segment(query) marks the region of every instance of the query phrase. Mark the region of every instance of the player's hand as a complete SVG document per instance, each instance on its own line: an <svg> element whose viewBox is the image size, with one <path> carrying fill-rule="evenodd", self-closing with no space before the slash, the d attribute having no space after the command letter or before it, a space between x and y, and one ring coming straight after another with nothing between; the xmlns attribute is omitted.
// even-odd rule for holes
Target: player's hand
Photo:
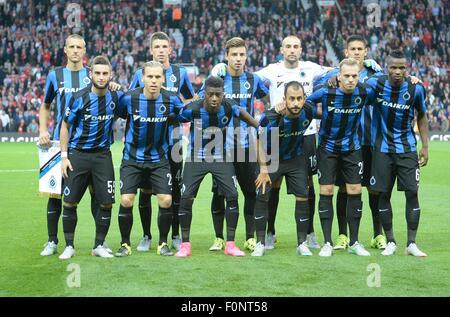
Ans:
<svg viewBox="0 0 450 317"><path fill-rule="evenodd" d="M211 76L220 77L224 78L226 76L227 70L227 65L224 63L219 63L212 68L211 72Z"/></svg>
<svg viewBox="0 0 450 317"><path fill-rule="evenodd" d="M383 69L381 67L375 60L371 59L366 59L368 60L364 60L363 65L367 68L373 70L375 72L381 72Z"/></svg>
<svg viewBox="0 0 450 317"><path fill-rule="evenodd" d="M332 88L337 88L339 84L338 76L334 76L330 78L329 78L327 82L328 86L330 86Z"/></svg>
<svg viewBox="0 0 450 317"><path fill-rule="evenodd" d="M427 148L422 147L419 153L419 166L422 167L426 166L429 158L428 153L428 148L426 147Z"/></svg>
<svg viewBox="0 0 450 317"><path fill-rule="evenodd" d="M272 183L271 181L268 173L260 172L255 182L256 188L257 191L261 186L262 188L262 193L263 195L266 191L266 186L268 183L269 187Z"/></svg>
<svg viewBox="0 0 450 317"><path fill-rule="evenodd" d="M62 174L64 178L68 178L68 169L69 167L70 171L74 171L73 170L70 160L67 158L63 158L62 160L62 164L61 166L62 170Z"/></svg>
<svg viewBox="0 0 450 317"><path fill-rule="evenodd" d="M121 85L115 82L110 82L109 85L109 90L112 91L116 91L121 89Z"/></svg>
<svg viewBox="0 0 450 317"><path fill-rule="evenodd" d="M417 83L423 84L423 83L418 77L414 76L410 76L410 80L412 84L419 84Z"/></svg>
<svg viewBox="0 0 450 317"><path fill-rule="evenodd" d="M46 131L42 133L39 133L39 145L41 145L45 146L45 145L49 146L51 143L50 136L48 132L49 131Z"/></svg>
<svg viewBox="0 0 450 317"><path fill-rule="evenodd" d="M283 100L279 102L279 103L275 105L275 110L278 114L285 115L286 115L286 104L285 99L283 96Z"/></svg>

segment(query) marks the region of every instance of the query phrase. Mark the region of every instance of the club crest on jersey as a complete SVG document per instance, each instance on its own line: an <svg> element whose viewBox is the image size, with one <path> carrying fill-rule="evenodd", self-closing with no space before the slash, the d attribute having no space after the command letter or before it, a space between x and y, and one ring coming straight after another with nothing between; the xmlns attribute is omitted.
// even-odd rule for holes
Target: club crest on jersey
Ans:
<svg viewBox="0 0 450 317"><path fill-rule="evenodd" d="M83 83L87 85L91 83L91 82L90 78L86 77L83 79Z"/></svg>
<svg viewBox="0 0 450 317"><path fill-rule="evenodd" d="M358 97L355 98L355 103L356 105L360 105L362 101L362 98L358 96Z"/></svg>
<svg viewBox="0 0 450 317"><path fill-rule="evenodd" d="M71 111L69 107L67 107L65 111L65 116L68 117L69 116Z"/></svg>
<svg viewBox="0 0 450 317"><path fill-rule="evenodd" d="M110 109L113 110L114 110L116 106L114 102L112 100L109 105Z"/></svg>
<svg viewBox="0 0 450 317"><path fill-rule="evenodd" d="M159 112L164 113L165 113L167 109L165 105L161 105L159 108Z"/></svg>
<svg viewBox="0 0 450 317"><path fill-rule="evenodd" d="M250 90L250 84L247 80L244 84L244 88L248 90L249 88Z"/></svg>
<svg viewBox="0 0 450 317"><path fill-rule="evenodd" d="M65 196L69 196L70 194L70 189L66 186L64 190L64 194Z"/></svg>
<svg viewBox="0 0 450 317"><path fill-rule="evenodd" d="M50 180L49 178L49 184L48 182L49 187L53 189L56 188L57 182L54 176L51 176Z"/></svg>
<svg viewBox="0 0 450 317"><path fill-rule="evenodd" d="M226 116L224 116L221 120L222 124L224 125L228 122L229 118Z"/></svg>
<svg viewBox="0 0 450 317"><path fill-rule="evenodd" d="M177 79L175 75L173 73L169 78L170 81L174 83L175 83Z"/></svg>
<svg viewBox="0 0 450 317"><path fill-rule="evenodd" d="M304 126L302 127L306 127L309 126L310 122L309 120L305 120L306 121L303 121L302 125Z"/></svg>
<svg viewBox="0 0 450 317"><path fill-rule="evenodd" d="M305 75L306 75L304 71L301 71L299 75L301 76L299 77L305 77Z"/></svg>
<svg viewBox="0 0 450 317"><path fill-rule="evenodd" d="M406 101L408 101L411 97L409 93L410 92L405 92L403 95L403 99Z"/></svg>

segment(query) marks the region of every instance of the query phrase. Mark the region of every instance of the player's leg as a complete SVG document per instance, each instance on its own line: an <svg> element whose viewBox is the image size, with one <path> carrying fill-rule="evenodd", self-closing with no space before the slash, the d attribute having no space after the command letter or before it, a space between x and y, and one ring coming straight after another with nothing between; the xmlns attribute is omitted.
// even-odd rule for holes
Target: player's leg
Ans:
<svg viewBox="0 0 450 317"><path fill-rule="evenodd" d="M235 245L235 232L237 227L239 216L237 185L237 180L236 178L234 164L230 162L218 162L210 165L210 171L217 183L220 191L221 191L225 194L226 204L225 216L226 222L226 241L225 254L233 256L243 256L246 254Z"/></svg>
<svg viewBox="0 0 450 317"><path fill-rule="evenodd" d="M405 212L408 232L407 235L407 246L406 253L409 255L424 257L428 255L421 251L416 244L416 237L419 224L421 211L418 198L418 192L420 176L420 172L417 154L416 152L409 152L411 153L400 154L396 155L396 161L398 186L398 190L405 192L406 203Z"/></svg>
<svg viewBox="0 0 450 317"><path fill-rule="evenodd" d="M191 252L190 235L190 231L192 219L192 210L193 202L196 196L201 183L203 179L208 172L208 168L205 162L186 162L184 166L183 171L181 190L181 195L179 215L179 219L181 230L181 234L182 242L179 251L174 255L177 257L185 257L190 256Z"/></svg>
<svg viewBox="0 0 450 317"><path fill-rule="evenodd" d="M387 243L386 249L380 254L385 255L393 255L396 250L396 243L394 235L392 222L393 216L392 208L390 199L391 199L392 190L395 179L395 169L394 160L391 154L382 153L377 151L373 151L372 155L371 176L369 181L371 190L378 192L378 207L380 220L383 228L386 235Z"/></svg>
<svg viewBox="0 0 450 317"><path fill-rule="evenodd" d="M349 243L347 228L348 227L347 220L346 212L347 206L347 198L348 200L344 178L342 172L342 164L339 164L336 179L335 185L339 187L336 200L336 212L338 223L339 233L338 237L334 246L334 250L342 250L347 248Z"/></svg>
<svg viewBox="0 0 450 317"><path fill-rule="evenodd" d="M178 251L180 247L181 241L180 231L180 227L178 215L180 204L181 195L180 191L181 187L180 187L182 172L182 162L175 162L171 158L169 159L172 177L172 204L171 208L172 214L171 233L172 243L172 248Z"/></svg>
<svg viewBox="0 0 450 317"><path fill-rule="evenodd" d="M253 251L256 245L255 234L255 227L254 212L256 200L255 176L257 163L253 162L238 162L234 163L236 175L239 185L244 196L244 209L245 231L246 238L245 239L244 248Z"/></svg>
<svg viewBox="0 0 450 317"><path fill-rule="evenodd" d="M223 233L223 229L225 216L225 198L222 193L219 193L219 189L217 184L213 176L212 181L212 187L213 197L211 203L211 212L215 234L215 238L213 243L209 250L212 251L219 251L225 248L225 242Z"/></svg>
<svg viewBox="0 0 450 317"><path fill-rule="evenodd" d="M75 230L77 223L77 206L82 197L87 189L90 178L90 161L89 154L80 152L76 150L69 152L69 157L73 170L68 170L68 178L65 179L63 192L64 198L63 214L62 218L64 235L66 243L66 247L62 254L58 258L64 260L71 258L75 255L74 238Z"/></svg>
<svg viewBox="0 0 450 317"><path fill-rule="evenodd" d="M119 227L121 235L121 245L115 255L119 257L123 257L131 255L131 245L130 236L133 223L133 206L137 190L145 177L145 170L133 163L123 160L120 169L120 183L121 201L119 209L118 218Z"/></svg>
<svg viewBox="0 0 450 317"><path fill-rule="evenodd" d="M111 153L109 150L93 154L91 173L92 185L95 194L96 200L99 204L99 208L97 212L95 220L96 224L96 233L92 255L108 258L113 257L104 245L105 239L110 227L112 205L115 201L115 183L114 170Z"/></svg>
<svg viewBox="0 0 450 317"><path fill-rule="evenodd" d="M285 161L284 174L286 180L287 192L295 196L296 200L294 216L294 220L296 224L297 240L297 254L304 256L311 256L312 254L307 245L307 237L310 221L312 221L310 214L309 201L308 197L309 193L308 184L308 172L307 163L304 156L298 156L286 162Z"/></svg>
<svg viewBox="0 0 450 317"><path fill-rule="evenodd" d="M309 211L310 209L309 217L311 220L309 224L307 239L307 243L309 248L319 249L320 247L319 243L317 242L317 238L314 231L314 219L316 198L314 184L313 179L313 175L317 174L317 169L316 134L304 136L304 140L303 147L306 160L306 163L308 167L308 182L309 190L308 195Z"/></svg>
<svg viewBox="0 0 450 317"><path fill-rule="evenodd" d="M276 241L276 236L275 223L278 206L279 202L279 198L280 188L282 184L283 178L281 177L274 182L273 181L268 204L268 221L267 230L266 245L266 249L273 249Z"/></svg>
<svg viewBox="0 0 450 317"><path fill-rule="evenodd" d="M346 215L349 228L350 243L348 249L349 253L355 254L361 256L369 256L370 254L358 240L359 229L362 213L361 184L361 180L363 172L363 166L361 150L357 150L341 155L342 169L343 176L346 183L347 201Z"/></svg>
<svg viewBox="0 0 450 317"><path fill-rule="evenodd" d="M143 236L138 245L136 250L143 252L149 251L151 244L152 239L151 228L152 209L151 202L151 198L152 194L151 185L147 186L144 186L148 189L139 189L139 202L138 204L140 219L143 231Z"/></svg>
<svg viewBox="0 0 450 317"><path fill-rule="evenodd" d="M332 255L332 248L333 242L331 237L333 216L333 204L332 204L334 184L338 165L338 155L327 151L319 147L318 152L318 178L320 186L319 215L324 238L324 244L318 255L327 257Z"/></svg>
<svg viewBox="0 0 450 317"><path fill-rule="evenodd" d="M55 198L49 198L47 205L47 220L48 240L44 247L44 248L40 254L42 256L47 256L55 254L57 251L58 237L57 239L58 227L58 223L61 215L62 209L62 203L61 199Z"/></svg>
<svg viewBox="0 0 450 317"><path fill-rule="evenodd" d="M172 204L172 190L173 180L169 161L163 161L155 164L151 169L151 181L154 192L157 194L159 207L158 216L159 242L157 250L157 255L169 256L173 255L167 243L168 236L172 222L173 217L171 208Z"/></svg>
<svg viewBox="0 0 450 317"><path fill-rule="evenodd" d="M377 249L385 249L386 245L386 239L383 234L381 222L378 209L378 203L379 197L377 192L370 189L371 166L372 162L372 150L370 146L363 146L361 150L362 150L363 162L363 169L362 186L366 187L368 191L368 195L369 205L371 211L373 228L373 234L371 242L371 247Z"/></svg>

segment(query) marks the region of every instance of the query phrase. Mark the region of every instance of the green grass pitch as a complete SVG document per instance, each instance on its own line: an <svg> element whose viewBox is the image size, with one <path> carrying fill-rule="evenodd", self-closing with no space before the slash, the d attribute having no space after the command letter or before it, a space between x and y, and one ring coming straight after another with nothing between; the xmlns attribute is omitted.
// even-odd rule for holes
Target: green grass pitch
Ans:
<svg viewBox="0 0 450 317"><path fill-rule="evenodd" d="M263 258L242 257L234 258L208 251L214 237L210 209L210 175L203 183L193 208L192 241L192 256L186 259L156 256L155 240L149 253L133 252L132 257L107 259L94 258L90 254L93 242L95 227L89 208L89 194L85 196L78 209L78 224L75 238L76 256L68 262L60 262L56 256L42 258L39 254L46 239L46 198L38 197L38 161L36 145L30 144L0 144L0 230L2 244L0 262L0 296L239 296L450 296L450 273L449 235L450 213L449 195L450 191L450 145L433 141L430 145L430 164L422 170L419 198L422 210L417 243L429 256L423 259L404 256L406 230L404 193L394 192L392 202L394 213L394 227L399 247L397 255L388 258L382 257L377 250L371 250L372 256L364 258L351 255L344 251L337 252L330 258L320 258L315 250L313 257L306 258L296 255L295 249L294 198L286 195L283 186L276 225L278 241L275 250L267 252ZM364 209L360 234L360 241L368 247L372 231L371 219L366 190L364 192ZM113 218L107 241L116 251L120 241L117 217L119 202L118 198L113 210ZM132 241L134 250L142 232L137 208L135 203ZM75 263L80 270L80 287L73 288L66 280L72 276L70 263ZM113 147L113 156L116 167L116 180L121 157L122 144L118 141ZM244 223L242 215L239 222L236 242L242 247L244 240ZM62 252L64 244L62 226L60 222L58 251ZM319 220L316 213L315 226L320 242L322 237ZM156 215L154 211L151 232L157 237ZM335 216L333 238L337 236L337 221ZM153 197L153 211L157 210L156 201ZM372 272L373 267L381 269Z"/></svg>

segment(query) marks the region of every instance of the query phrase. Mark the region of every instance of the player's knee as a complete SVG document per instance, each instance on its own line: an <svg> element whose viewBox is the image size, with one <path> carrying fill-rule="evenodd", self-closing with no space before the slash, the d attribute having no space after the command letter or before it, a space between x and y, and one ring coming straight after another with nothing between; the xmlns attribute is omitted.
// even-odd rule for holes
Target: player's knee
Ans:
<svg viewBox="0 0 450 317"><path fill-rule="evenodd" d="M79 204L75 203L64 202L64 207L69 208L73 208L77 207L77 205Z"/></svg>
<svg viewBox="0 0 450 317"><path fill-rule="evenodd" d="M165 208L170 208L172 204L172 196L170 195L158 195L158 202L160 207Z"/></svg>
<svg viewBox="0 0 450 317"><path fill-rule="evenodd" d="M321 185L320 188L320 195L331 196L333 195L333 185Z"/></svg>
<svg viewBox="0 0 450 317"><path fill-rule="evenodd" d="M126 194L121 196L121 205L124 207L128 208L133 207L135 196L135 195L130 194Z"/></svg>
<svg viewBox="0 0 450 317"><path fill-rule="evenodd" d="M361 194L361 184L346 184L346 190L348 194L352 195Z"/></svg>
<svg viewBox="0 0 450 317"><path fill-rule="evenodd" d="M298 196L296 196L296 201L308 201L308 197Z"/></svg>
<svg viewBox="0 0 450 317"><path fill-rule="evenodd" d="M411 202L413 203L418 202L418 192L416 191L405 191L405 197L407 202Z"/></svg>
<svg viewBox="0 0 450 317"><path fill-rule="evenodd" d="M238 207L238 198L234 196L230 197L226 197L227 209L230 212L237 213L239 212Z"/></svg>
<svg viewBox="0 0 450 317"><path fill-rule="evenodd" d="M179 216L181 214L192 213L193 199L187 198L182 198L180 202Z"/></svg>

